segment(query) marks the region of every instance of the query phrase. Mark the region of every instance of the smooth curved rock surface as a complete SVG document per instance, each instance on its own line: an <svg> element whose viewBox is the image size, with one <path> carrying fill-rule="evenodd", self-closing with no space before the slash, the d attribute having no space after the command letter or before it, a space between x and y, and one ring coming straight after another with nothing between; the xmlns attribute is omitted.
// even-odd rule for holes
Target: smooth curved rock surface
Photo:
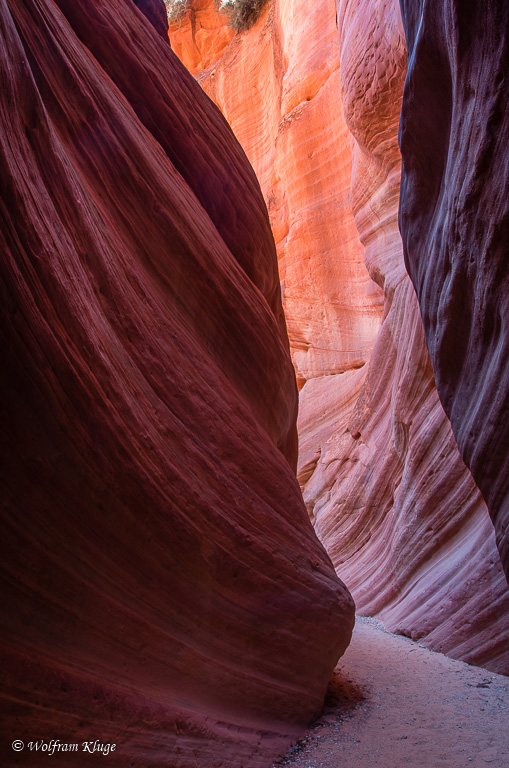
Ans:
<svg viewBox="0 0 509 768"><path fill-rule="evenodd" d="M493 520L502 561L509 578L509 329L509 273L507 265L509 234L509 81L509 7L503 0L487 3L409 3L403 0L402 7L411 61L404 93L401 126L401 147L404 160L400 217L407 266L417 291L440 398L450 419L460 450L484 496Z"/></svg>
<svg viewBox="0 0 509 768"><path fill-rule="evenodd" d="M2 709L3 741L59 738L61 742L101 741L118 744L108 764L126 766L266 766L319 710L332 666L349 641L354 607L310 525L294 474L297 391L284 328L274 245L263 200L253 172L222 116L180 64L157 30L157 4L106 0L0 0L1 237L0 310L3 357L0 376L2 446ZM66 765L84 765L81 753L65 755ZM1 765L18 764L10 745Z"/></svg>
<svg viewBox="0 0 509 768"><path fill-rule="evenodd" d="M234 37L226 52L214 43L201 56L213 63L196 77L225 114L255 168L267 201L277 248L292 355L300 386L299 417L299 477L310 516L337 569L351 589L360 613L380 616L391 631L403 632L451 656L509 673L509 598L486 507L459 453L449 423L438 398L415 295L405 268L398 226L399 187L401 164L397 135L406 64L405 37L396 0L331 3L327 0L276 0L252 30ZM194 60L183 60L196 71Z"/></svg>

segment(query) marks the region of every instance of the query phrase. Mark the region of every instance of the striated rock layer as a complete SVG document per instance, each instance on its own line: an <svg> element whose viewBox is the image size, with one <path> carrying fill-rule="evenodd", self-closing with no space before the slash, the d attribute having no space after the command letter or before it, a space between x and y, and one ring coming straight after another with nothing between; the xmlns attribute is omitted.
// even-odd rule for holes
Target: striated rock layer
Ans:
<svg viewBox="0 0 509 768"><path fill-rule="evenodd" d="M354 604L312 531L294 474L297 391L285 334L274 246L264 203L253 172L222 116L180 64L161 33L162 3L115 0L0 0L1 71L0 164L2 262L0 274L2 445L2 584L3 742L58 739L76 744L95 739L117 745L107 762L124 766L265 766L319 710L333 664L350 639ZM84 765L83 752L66 754L65 765ZM18 764L10 745L1 765Z"/></svg>
<svg viewBox="0 0 509 768"><path fill-rule="evenodd" d="M437 395L414 290L404 268L401 241L397 230L398 188L401 164L396 140L405 66L405 46L397 2L363 3L362 11L343 1L337 3L343 106L353 142L352 206L370 274L385 290L385 319L375 345L361 395L348 421L321 454L319 463L324 468L305 490L315 505L316 526L336 565L358 599L361 612L379 615L391 629L418 638L431 647L467 661L509 674L509 597L484 502L460 456L450 426ZM330 515L335 506L341 514ZM336 478L330 480L336 464Z"/></svg>
<svg viewBox="0 0 509 768"><path fill-rule="evenodd" d="M457 658L509 673L509 597L485 504L458 451L449 423L438 398L415 295L405 269L397 219L401 161L396 137L407 61L404 35L397 0L334 3L328 0L275 0L251 30L235 37L225 49L224 19L216 15L214 30L212 2L199 1L187 19L170 28L171 43L227 117L256 171L268 204L277 249L292 356L300 386L299 445L299 474L309 514L338 571L353 592L359 612L380 616L391 630L407 634Z"/></svg>
<svg viewBox="0 0 509 768"><path fill-rule="evenodd" d="M509 7L503 0L487 3L473 2L466 5L450 0L444 4L402 1L407 43L412 56L404 95L401 126L401 145L404 163L402 180L401 223L407 265L417 292L440 398L449 417L461 452L483 493L494 522L502 562L509 578L509 329L509 273L507 265L509 234L509 80Z"/></svg>

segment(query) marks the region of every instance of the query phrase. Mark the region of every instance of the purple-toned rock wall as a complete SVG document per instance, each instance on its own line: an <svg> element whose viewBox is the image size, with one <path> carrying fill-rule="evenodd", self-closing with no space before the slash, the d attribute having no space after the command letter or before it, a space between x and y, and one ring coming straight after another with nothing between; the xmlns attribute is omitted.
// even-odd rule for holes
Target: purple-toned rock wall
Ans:
<svg viewBox="0 0 509 768"><path fill-rule="evenodd" d="M486 501L495 527L497 543L505 570L509 576L509 112L509 6L505 0L464 2L453 0L427 2L402 0L402 13L407 39L409 64L403 99L400 134L403 163L400 211L400 223L407 267L417 292L440 399L451 421L458 446Z"/></svg>

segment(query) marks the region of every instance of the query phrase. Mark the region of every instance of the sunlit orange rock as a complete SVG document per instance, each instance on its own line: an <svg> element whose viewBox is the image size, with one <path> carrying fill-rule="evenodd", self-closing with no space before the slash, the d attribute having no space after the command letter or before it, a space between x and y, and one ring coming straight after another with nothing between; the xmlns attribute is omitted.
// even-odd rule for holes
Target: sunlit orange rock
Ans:
<svg viewBox="0 0 509 768"><path fill-rule="evenodd" d="M297 391L282 314L276 255L267 213L255 176L225 120L173 54L161 31L163 4L115 0L9 0L0 4L0 187L2 255L0 266L1 395L2 681L2 765L18 765L18 755L8 747L15 737L27 743L22 762L39 766L50 755L28 754L31 740L80 744L79 752L65 754L65 766L83 766L89 758L80 747L88 740L117 745L105 759L113 766L268 766L320 709L332 667L350 639L354 606L311 527L295 476Z"/></svg>
<svg viewBox="0 0 509 768"><path fill-rule="evenodd" d="M220 17L216 11L213 0L195 0L187 13L176 20L169 20L168 29L174 51L185 64L189 71L194 74L214 63L222 55L234 36L234 30L225 23L224 17Z"/></svg>
<svg viewBox="0 0 509 768"><path fill-rule="evenodd" d="M208 54L209 66L196 77L225 114L257 172L269 209L277 249L292 356L300 386L299 477L310 516L337 569L353 591L359 612L379 615L390 628L418 638L430 646L462 659L509 673L509 599L486 507L459 454L450 426L438 399L416 298L405 269L397 219L401 165L397 134L406 64L405 37L396 0L344 2L297 0L274 0L252 29L234 37L227 50ZM225 23L217 16L218 30Z"/></svg>
<svg viewBox="0 0 509 768"><path fill-rule="evenodd" d="M349 139L340 101L339 59L335 25L323 10L332 4L299 2L268 6L253 28L235 37L225 52L218 51L213 41L201 54L208 62L221 55L220 61L201 72L197 78L204 89L220 107L241 143L257 174L267 202L277 248L286 319L292 355L300 387L309 379L362 366L367 359L380 325L382 293L369 277L351 211L350 194L351 162ZM197 65L182 41L183 25L178 35L170 29L170 41L192 72ZM216 23L223 29L224 19L216 13ZM204 12L199 4L195 13L198 19ZM213 4L210 0L205 13L213 13Z"/></svg>

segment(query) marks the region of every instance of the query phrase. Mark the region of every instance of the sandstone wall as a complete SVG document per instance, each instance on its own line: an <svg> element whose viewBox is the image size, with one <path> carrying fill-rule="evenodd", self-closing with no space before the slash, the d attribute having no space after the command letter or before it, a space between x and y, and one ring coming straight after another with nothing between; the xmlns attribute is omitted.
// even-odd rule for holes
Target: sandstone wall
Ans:
<svg viewBox="0 0 509 768"><path fill-rule="evenodd" d="M483 493L494 522L500 554L509 578L509 388L508 359L509 273L506 265L509 236L509 171L508 160L509 114L508 54L509 6L502 0L464 4L450 0L444 4L402 3L407 37L412 60L403 101L401 140L404 163L402 182L401 223L408 269L417 291L440 397L451 422L461 452Z"/></svg>
<svg viewBox="0 0 509 768"><path fill-rule="evenodd" d="M300 386L299 475L308 512L337 569L351 589L359 612L380 616L391 630L403 632L455 657L508 673L509 598L485 504L462 460L436 390L415 294L405 269L397 221L401 164L397 135L406 63L405 39L397 1L333 3L328 0L274 0L254 27L225 44L224 19L213 15L212 2L196 4L191 17L170 28L170 41L226 116L256 170L268 205L277 248L292 356Z"/></svg>
<svg viewBox="0 0 509 768"><path fill-rule="evenodd" d="M401 167L397 134L405 67L405 45L398 4L392 1L365 3L361 10L342 0L337 3L343 106L353 142L352 204L359 235L366 248L366 263L373 277L385 286L385 319L372 354L363 393L345 429L351 444L338 455L342 469L332 485L327 475L319 490L312 488L322 516L322 538L358 602L358 610L379 614L389 627L418 638L430 646L467 661L509 673L509 598L484 502L460 456L449 423L438 398L414 291L404 268L402 246L397 227L398 189ZM342 522L328 513L335 501L341 512ZM328 504L319 503L330 492Z"/></svg>
<svg viewBox="0 0 509 768"><path fill-rule="evenodd" d="M116 751L103 759L116 766L267 766L320 709L332 667L350 639L354 605L313 532L294 476L297 391L283 320L275 250L266 210L253 172L227 124L140 10L162 27L162 3L115 0L0 0L0 187L2 260L0 267L1 396L2 646L2 766L19 763L11 739L116 742ZM81 752L66 754L64 764L82 766L87 759Z"/></svg>

